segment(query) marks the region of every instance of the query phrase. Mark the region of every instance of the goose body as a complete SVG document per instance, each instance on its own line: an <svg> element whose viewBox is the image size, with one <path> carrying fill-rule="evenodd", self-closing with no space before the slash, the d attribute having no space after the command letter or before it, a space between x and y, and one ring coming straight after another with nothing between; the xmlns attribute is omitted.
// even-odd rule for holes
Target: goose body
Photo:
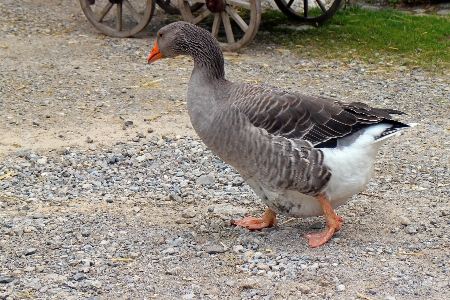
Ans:
<svg viewBox="0 0 450 300"><path fill-rule="evenodd" d="M391 114L403 114L397 110L372 108L362 103L356 102L349 104L325 97L316 97L272 87L242 83L234 83L225 79L223 56L216 40L207 31L186 22L176 22L163 27L158 33L157 43L148 59L150 63L164 57L173 57L179 55L191 55L194 60L194 67L189 83L187 95L188 112L195 131L210 150L237 170L256 194L269 207L262 218L247 217L233 223L251 229L259 229L276 224L276 213L296 217L306 217L324 215L328 226L323 232L306 235L312 248L326 243L340 227L343 220L335 214L333 209L343 204L356 194L364 190L372 175L375 158L380 147L389 139L410 126L391 119Z"/></svg>

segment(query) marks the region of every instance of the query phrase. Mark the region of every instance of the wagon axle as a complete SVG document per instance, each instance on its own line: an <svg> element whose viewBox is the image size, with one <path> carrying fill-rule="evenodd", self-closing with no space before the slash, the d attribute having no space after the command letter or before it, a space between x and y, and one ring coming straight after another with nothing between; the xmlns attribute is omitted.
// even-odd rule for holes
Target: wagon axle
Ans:
<svg viewBox="0 0 450 300"><path fill-rule="evenodd" d="M226 7L226 0L205 0L207 9L213 13L220 13L225 11Z"/></svg>

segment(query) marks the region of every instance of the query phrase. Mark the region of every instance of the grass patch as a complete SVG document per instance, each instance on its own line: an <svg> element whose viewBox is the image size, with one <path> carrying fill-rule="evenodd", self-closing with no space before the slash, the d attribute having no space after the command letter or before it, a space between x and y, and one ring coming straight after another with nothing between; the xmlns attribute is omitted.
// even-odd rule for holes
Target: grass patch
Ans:
<svg viewBox="0 0 450 300"><path fill-rule="evenodd" d="M310 58L322 58L346 60L360 60L372 63L383 62L412 67L421 67L427 69L450 69L450 17L428 16L416 16L390 10L370 10L353 7L352 8L342 9L330 20L313 30L300 31L286 28L282 26L299 26L300 24L289 20L280 11L268 11L263 13L259 33L270 32L266 34L258 34L257 40L261 42L274 43L291 49L301 55Z"/></svg>

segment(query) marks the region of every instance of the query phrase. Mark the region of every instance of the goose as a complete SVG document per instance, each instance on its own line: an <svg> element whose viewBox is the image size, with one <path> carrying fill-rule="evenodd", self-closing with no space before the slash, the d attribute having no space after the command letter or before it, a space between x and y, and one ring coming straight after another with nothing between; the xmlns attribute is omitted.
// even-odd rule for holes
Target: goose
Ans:
<svg viewBox="0 0 450 300"><path fill-rule="evenodd" d="M277 224L276 214L299 218L323 215L327 226L323 231L304 235L310 247L318 247L330 240L341 227L343 220L333 209L345 203L353 196L364 190L372 175L375 158L380 147L391 138L410 126L394 120L391 115L402 115L401 111L383 108L374 108L359 102L346 103L322 96L313 96L269 86L230 81L225 78L224 59L219 43L208 31L190 23L180 21L169 24L158 31L156 43L147 60L150 64L162 58L171 58L181 55L187 55L193 57L194 65L187 89L187 108L193 128L207 147L222 160L236 169L245 181L268 208L260 218L248 217L231 223L255 231Z"/></svg>

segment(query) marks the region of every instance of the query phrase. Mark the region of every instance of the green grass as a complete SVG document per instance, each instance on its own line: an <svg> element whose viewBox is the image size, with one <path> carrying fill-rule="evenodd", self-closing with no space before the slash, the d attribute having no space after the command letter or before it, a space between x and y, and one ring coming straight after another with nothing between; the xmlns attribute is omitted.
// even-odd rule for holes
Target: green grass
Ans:
<svg viewBox="0 0 450 300"><path fill-rule="evenodd" d="M277 44L296 51L299 55L311 58L321 58L346 60L351 61L356 59L376 63L381 61L395 65L440 70L450 70L450 17L431 16L416 16L390 10L368 10L357 8L342 9L331 19L313 30L299 31L280 27L301 25L288 19L279 11L268 11L263 14L259 32L268 30L269 34L257 35L257 41Z"/></svg>

